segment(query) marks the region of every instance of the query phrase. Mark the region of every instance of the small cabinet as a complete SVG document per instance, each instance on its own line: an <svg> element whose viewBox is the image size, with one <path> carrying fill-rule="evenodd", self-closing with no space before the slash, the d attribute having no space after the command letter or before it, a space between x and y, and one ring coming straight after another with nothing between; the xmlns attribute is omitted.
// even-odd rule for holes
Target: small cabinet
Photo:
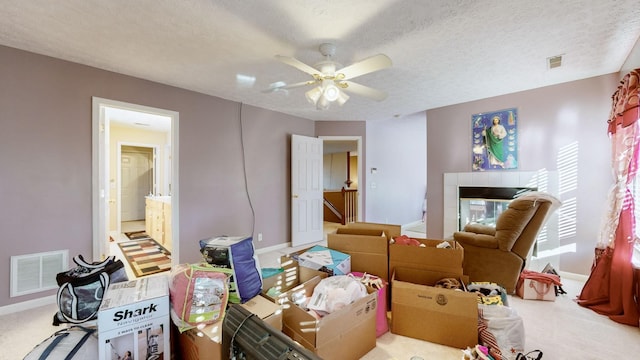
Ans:
<svg viewBox="0 0 640 360"><path fill-rule="evenodd" d="M154 198L156 197L147 197L145 204L145 227L148 235L171 252L171 206L170 197Z"/></svg>
<svg viewBox="0 0 640 360"><path fill-rule="evenodd" d="M164 243L163 241L163 246L169 250L171 250L172 244L172 224L171 203L166 203L166 201L163 205L163 232L164 238L163 236Z"/></svg>

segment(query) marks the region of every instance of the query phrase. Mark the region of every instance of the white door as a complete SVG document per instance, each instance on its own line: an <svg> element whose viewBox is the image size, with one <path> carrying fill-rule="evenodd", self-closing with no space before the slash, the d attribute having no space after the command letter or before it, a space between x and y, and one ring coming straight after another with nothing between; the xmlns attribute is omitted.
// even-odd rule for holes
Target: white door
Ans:
<svg viewBox="0 0 640 360"><path fill-rule="evenodd" d="M152 166L153 158L153 148L128 147L123 149L121 156L121 221L145 220L145 196L149 194L153 188L153 175L154 167Z"/></svg>
<svg viewBox="0 0 640 360"><path fill-rule="evenodd" d="M291 178L292 246L298 246L323 240L323 140L315 138L297 135L292 135L291 164Z"/></svg>

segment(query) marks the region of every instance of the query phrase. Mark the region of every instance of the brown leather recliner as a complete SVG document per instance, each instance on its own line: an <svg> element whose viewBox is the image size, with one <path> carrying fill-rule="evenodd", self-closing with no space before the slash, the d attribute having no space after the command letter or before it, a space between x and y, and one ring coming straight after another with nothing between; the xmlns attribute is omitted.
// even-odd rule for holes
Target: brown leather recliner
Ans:
<svg viewBox="0 0 640 360"><path fill-rule="evenodd" d="M453 239L459 242L464 249L464 257L463 266L464 274L469 276L470 281L484 281L497 283L505 288L509 294L514 293L519 276L525 265L526 259L534 244L539 233L552 213L561 206L561 202L550 194L542 192L529 192L511 201L505 211L499 215L495 227L478 224L468 224L464 227L464 231L454 233Z"/></svg>

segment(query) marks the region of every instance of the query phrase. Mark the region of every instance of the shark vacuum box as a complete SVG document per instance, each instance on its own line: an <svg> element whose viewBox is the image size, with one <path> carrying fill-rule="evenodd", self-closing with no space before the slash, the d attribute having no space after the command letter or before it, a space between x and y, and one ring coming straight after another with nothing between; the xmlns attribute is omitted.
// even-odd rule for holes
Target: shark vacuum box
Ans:
<svg viewBox="0 0 640 360"><path fill-rule="evenodd" d="M133 359L161 360L170 358L170 327L168 278L162 275L146 277L131 281L111 284L108 289L103 300L98 313L98 320L99 360L107 360L123 358L125 354L130 353Z"/></svg>

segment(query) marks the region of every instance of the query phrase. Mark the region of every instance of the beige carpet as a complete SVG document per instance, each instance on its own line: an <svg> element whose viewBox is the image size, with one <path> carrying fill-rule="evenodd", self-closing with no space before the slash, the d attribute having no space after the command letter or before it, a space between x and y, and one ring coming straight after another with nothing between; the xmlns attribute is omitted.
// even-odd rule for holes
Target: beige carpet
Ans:
<svg viewBox="0 0 640 360"><path fill-rule="evenodd" d="M573 360L629 359L638 358L640 351L640 329L618 324L605 317L577 305L573 300L582 288L582 283L574 280L564 279L564 289L569 293L560 297L554 302L545 302L519 299L510 295L509 299L511 306L516 309L524 321L526 340L525 346L527 350L539 349L544 352L542 360ZM55 304L51 304L26 311L0 316L0 360L9 360L20 359L36 345L60 328L51 325L51 320L56 310ZM408 360L413 356L419 356L426 360L458 360L462 358L462 350L387 333L378 339L376 347L361 359L368 360Z"/></svg>
<svg viewBox="0 0 640 360"><path fill-rule="evenodd" d="M514 296L509 296L510 306L515 309L523 319L525 330L525 347L527 351L538 349L543 351L543 360L577 360L628 359L640 357L640 329L618 324L590 310L577 305L574 300L582 288L582 282L568 279L563 279L564 288L569 294L559 296L555 302L524 300ZM458 360L462 358L461 350L387 333L378 339L377 347L361 359L368 360L409 360L413 355L426 359Z"/></svg>

